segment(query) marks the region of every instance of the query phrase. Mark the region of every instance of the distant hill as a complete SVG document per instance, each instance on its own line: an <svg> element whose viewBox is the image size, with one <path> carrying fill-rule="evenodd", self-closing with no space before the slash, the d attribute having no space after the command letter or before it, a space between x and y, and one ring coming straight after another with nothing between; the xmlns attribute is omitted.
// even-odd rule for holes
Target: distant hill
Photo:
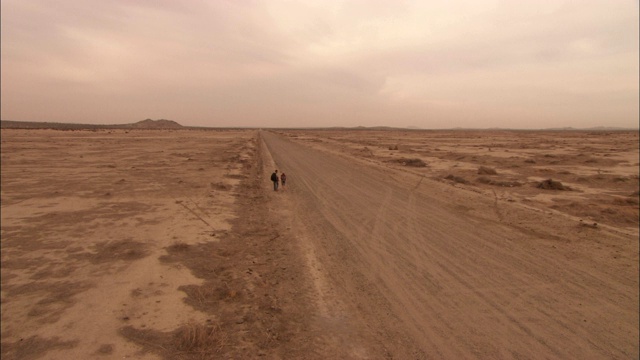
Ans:
<svg viewBox="0 0 640 360"><path fill-rule="evenodd" d="M608 126L599 126L595 127L584 128L564 127L551 128L535 129L528 129L526 130L539 131L569 131L567 132L576 131L581 132L590 131L594 132L621 131L638 131L638 129L636 128L610 127Z"/></svg>
<svg viewBox="0 0 640 360"><path fill-rule="evenodd" d="M184 127L176 122L172 120L160 119L158 120L146 119L136 123L130 124L129 123L128 127L139 129L180 129Z"/></svg>
<svg viewBox="0 0 640 360"><path fill-rule="evenodd" d="M106 128L114 128L111 126L105 125L83 124L68 123L46 122L18 121L6 120L0 120L0 128L5 129L44 129L67 130L97 129Z"/></svg>
<svg viewBox="0 0 640 360"><path fill-rule="evenodd" d="M53 122L29 122L5 120L0 120L0 128L7 129L46 129L69 130L96 129L183 129L184 127L175 121L163 119L156 120L146 119L135 123L110 125L90 124L57 123Z"/></svg>

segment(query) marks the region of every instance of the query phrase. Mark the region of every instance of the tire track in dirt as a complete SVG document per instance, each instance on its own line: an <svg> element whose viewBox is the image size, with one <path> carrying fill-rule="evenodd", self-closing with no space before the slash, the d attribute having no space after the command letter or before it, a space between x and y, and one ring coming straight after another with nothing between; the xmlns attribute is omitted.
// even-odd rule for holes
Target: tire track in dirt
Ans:
<svg viewBox="0 0 640 360"><path fill-rule="evenodd" d="M344 305L339 302L330 283L322 264L318 259L317 246L307 239L305 232L298 229L291 230L291 223L283 220L285 218L293 219L293 215L303 211L299 204L288 201L287 197L283 195L291 191L288 185L286 189L281 187L277 193L272 190L270 181L268 186L263 189L272 194L270 198L272 203L270 213L274 221L281 220L281 229L296 238L296 244L299 249L300 258L306 265L306 275L310 283L310 291L305 294L303 299L296 299L315 308L315 314L307 313L310 321L307 331L308 335L313 341L307 342L304 348L305 358L315 359L338 358L364 358L358 352L363 350L357 345L358 341L350 335L348 327L342 326L345 322L344 315L342 309ZM278 167L271 156L264 142L262 142L262 162L265 169L263 176L268 179L272 170ZM327 331L328 327L332 331Z"/></svg>
<svg viewBox="0 0 640 360"><path fill-rule="evenodd" d="M307 237L339 303L344 304L339 315L348 320L350 331L374 357L387 356L403 358L594 358L623 358L637 356L638 314L637 276L632 265L625 274L617 274L613 267L582 260L579 255L580 248L571 245L583 240L560 221L553 221L542 214L531 212L520 214L506 203L496 215L496 199L485 199L442 189L443 184L423 181L416 186L415 178L392 181L387 171L302 146L270 133L262 135L277 165L288 174L289 198L295 211L293 221ZM524 232L506 221L516 215L538 218L539 228ZM481 214L483 218L455 209L461 202ZM598 235L614 241L629 241L604 232ZM562 234L561 242L546 233ZM568 254L578 254L574 260Z"/></svg>

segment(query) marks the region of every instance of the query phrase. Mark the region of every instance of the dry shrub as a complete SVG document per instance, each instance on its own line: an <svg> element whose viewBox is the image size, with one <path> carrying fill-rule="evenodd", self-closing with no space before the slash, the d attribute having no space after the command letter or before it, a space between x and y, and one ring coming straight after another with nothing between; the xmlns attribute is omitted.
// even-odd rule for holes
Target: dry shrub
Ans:
<svg viewBox="0 0 640 360"><path fill-rule="evenodd" d="M478 174L483 175L497 175L497 171L495 169L483 166L480 166L478 170Z"/></svg>
<svg viewBox="0 0 640 360"><path fill-rule="evenodd" d="M222 298L219 290L210 286L202 285L204 286L190 285L182 285L178 287L178 289L185 292L189 297L186 301L191 304L197 308L205 308L210 305L215 304Z"/></svg>
<svg viewBox="0 0 640 360"><path fill-rule="evenodd" d="M613 199L613 203L614 205L623 206L638 206L640 203L639 199L636 197L628 197L624 198L615 198Z"/></svg>
<svg viewBox="0 0 640 360"><path fill-rule="evenodd" d="M216 182L218 183L210 183L210 184L213 189L220 190L224 191L229 190L233 187L232 186L228 184L225 184L221 182Z"/></svg>
<svg viewBox="0 0 640 360"><path fill-rule="evenodd" d="M640 197L640 191L636 191L634 192L628 196L632 197Z"/></svg>
<svg viewBox="0 0 640 360"><path fill-rule="evenodd" d="M450 174L446 176L445 179L453 181L457 183L468 184L469 184L469 181L461 177Z"/></svg>
<svg viewBox="0 0 640 360"><path fill-rule="evenodd" d="M246 179L246 175L238 174L226 174L225 177L233 179L241 180ZM230 190L231 186L232 185L227 185Z"/></svg>
<svg viewBox="0 0 640 360"><path fill-rule="evenodd" d="M534 164L536 163L536 161L532 159L528 159L524 160L525 163L529 163Z"/></svg>
<svg viewBox="0 0 640 360"><path fill-rule="evenodd" d="M500 181L491 179L483 176L484 177L477 177L476 182L489 185L507 187L511 187L522 186L522 184L516 181Z"/></svg>
<svg viewBox="0 0 640 360"><path fill-rule="evenodd" d="M361 149L357 150L357 153L362 156L374 156L373 151L367 147L366 146Z"/></svg>
<svg viewBox="0 0 640 360"><path fill-rule="evenodd" d="M174 332L173 341L173 347L180 352L211 355L211 354L220 352L226 342L226 336L219 326L204 325L191 322L180 327Z"/></svg>
<svg viewBox="0 0 640 360"><path fill-rule="evenodd" d="M505 187L515 187L522 186L522 183L515 181L494 181L492 185L500 186Z"/></svg>
<svg viewBox="0 0 640 360"><path fill-rule="evenodd" d="M426 167L426 163L423 160L415 158L413 159L408 159L405 164L406 166L419 167Z"/></svg>
<svg viewBox="0 0 640 360"><path fill-rule="evenodd" d="M113 353L114 346L111 344L104 344L100 346L100 347L96 352L96 354L101 355L109 355Z"/></svg>
<svg viewBox="0 0 640 360"><path fill-rule="evenodd" d="M536 187L541 189L548 190L564 190L568 191L572 189L571 188L562 184L561 182L552 180L553 179L548 179L539 183Z"/></svg>
<svg viewBox="0 0 640 360"><path fill-rule="evenodd" d="M586 222L581 219L579 223L580 226L582 226L596 229L597 227L598 229L598 224L595 222Z"/></svg>
<svg viewBox="0 0 640 360"><path fill-rule="evenodd" d="M185 243L181 242L175 242L175 243L171 245L166 249L170 252L183 252L189 250L189 245Z"/></svg>
<svg viewBox="0 0 640 360"><path fill-rule="evenodd" d="M629 226L630 225L638 226L639 217L638 216L638 210L637 206L630 207L626 206L612 206L602 205L598 208L600 212L599 216L593 218L599 218L602 222L606 222L616 224L625 225Z"/></svg>
<svg viewBox="0 0 640 360"><path fill-rule="evenodd" d="M171 332L161 332L156 330L146 329L136 329L131 326L127 326L120 328L119 333L125 338L143 347L143 352L152 352L164 359L187 359L200 360L218 358L215 354L220 354L228 343L228 339L229 335L223 331L219 325L210 323L208 319L206 324L198 324L193 321L183 325Z"/></svg>
<svg viewBox="0 0 640 360"><path fill-rule="evenodd" d="M140 259L146 257L148 253L146 244L131 240L119 240L121 241L103 242L96 244L97 252L88 256L92 262L97 263L107 262L119 260L131 261Z"/></svg>
<svg viewBox="0 0 640 360"><path fill-rule="evenodd" d="M60 341L58 337L48 338L42 338L36 335L28 338L22 338L14 342L5 342L3 337L3 340L1 350L1 359L29 359L46 358L46 354L54 350L74 349L78 344L79 340L67 341Z"/></svg>
<svg viewBox="0 0 640 360"><path fill-rule="evenodd" d="M387 149L392 150L398 150L398 145L393 145L395 146L389 146L389 148Z"/></svg>
<svg viewBox="0 0 640 360"><path fill-rule="evenodd" d="M427 165L423 160L416 158L412 159L403 158L399 159L393 160L405 166L418 167L426 167Z"/></svg>

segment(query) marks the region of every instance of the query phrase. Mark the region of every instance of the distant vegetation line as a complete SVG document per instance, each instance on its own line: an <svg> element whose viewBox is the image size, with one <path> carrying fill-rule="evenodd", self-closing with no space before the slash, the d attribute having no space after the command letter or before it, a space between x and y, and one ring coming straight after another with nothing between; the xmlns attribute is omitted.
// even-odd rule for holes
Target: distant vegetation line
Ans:
<svg viewBox="0 0 640 360"><path fill-rule="evenodd" d="M0 122L0 128L6 129L10 128L17 129L46 129L69 130L94 129L184 129L185 127L174 121L162 119L158 120L147 119L135 123L125 124L113 124L109 125L99 124L85 124L69 123L47 122L35 122L23 121L1 120Z"/></svg>
<svg viewBox="0 0 640 360"><path fill-rule="evenodd" d="M66 130L117 129L212 129L222 128L229 129L242 129L251 127L217 127L195 126L184 126L173 120L160 119L158 120L146 119L135 123L123 124L90 124L47 122L18 121L8 120L0 120L0 128L5 129L43 129ZM404 128L400 127L378 126L370 127L358 126L356 127L311 127L299 128L285 127L281 128L269 127L261 127L267 129L274 129L285 130L289 129L316 130L393 130L424 131L429 130L452 131L638 131L637 128L603 127L578 128L566 127L562 128L528 129L492 128L461 128L439 129L429 129L413 127Z"/></svg>

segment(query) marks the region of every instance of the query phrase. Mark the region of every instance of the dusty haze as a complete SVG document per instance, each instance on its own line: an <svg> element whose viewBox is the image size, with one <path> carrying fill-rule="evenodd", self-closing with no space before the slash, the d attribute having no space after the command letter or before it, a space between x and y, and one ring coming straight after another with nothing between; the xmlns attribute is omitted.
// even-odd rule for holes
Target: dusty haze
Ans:
<svg viewBox="0 0 640 360"><path fill-rule="evenodd" d="M290 127L295 126L413 126L425 128L489 127L528 128L613 126L638 128L638 2L627 0L605 1L520 1L516 3L493 1L426 2L418 1L279 2L167 1L8 0L2 2L1 23L2 63L1 116L3 120L91 123L127 123L147 118L174 119L185 125L204 126Z"/></svg>

